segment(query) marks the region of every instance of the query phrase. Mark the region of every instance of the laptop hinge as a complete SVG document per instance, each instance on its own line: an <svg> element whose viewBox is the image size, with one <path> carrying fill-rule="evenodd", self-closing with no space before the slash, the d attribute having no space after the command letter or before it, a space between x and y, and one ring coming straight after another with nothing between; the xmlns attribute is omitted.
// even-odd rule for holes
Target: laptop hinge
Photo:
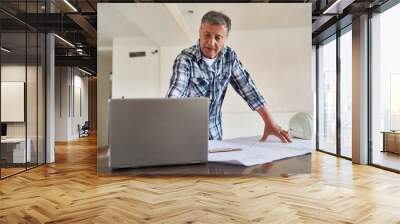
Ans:
<svg viewBox="0 0 400 224"><path fill-rule="evenodd" d="M191 160L190 163L201 163L201 161L199 160Z"/></svg>

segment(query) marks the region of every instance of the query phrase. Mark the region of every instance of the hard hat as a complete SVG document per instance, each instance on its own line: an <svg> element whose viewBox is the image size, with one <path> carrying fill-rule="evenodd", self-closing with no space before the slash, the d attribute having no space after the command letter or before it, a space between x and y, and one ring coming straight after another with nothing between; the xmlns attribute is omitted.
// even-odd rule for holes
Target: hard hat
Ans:
<svg viewBox="0 0 400 224"><path fill-rule="evenodd" d="M304 112L301 112L297 113L290 119L289 124L289 134L291 137L303 139L312 139L313 131L313 117L309 114Z"/></svg>

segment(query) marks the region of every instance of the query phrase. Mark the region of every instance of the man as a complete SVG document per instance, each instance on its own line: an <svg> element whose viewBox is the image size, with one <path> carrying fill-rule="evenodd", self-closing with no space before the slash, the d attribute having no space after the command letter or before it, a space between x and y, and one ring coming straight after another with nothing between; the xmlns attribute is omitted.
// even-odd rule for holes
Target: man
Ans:
<svg viewBox="0 0 400 224"><path fill-rule="evenodd" d="M199 40L197 44L182 51L175 60L169 90L168 88L167 97L207 97L210 99L209 112L209 140L222 140L221 111L222 104L229 82L235 90L248 104L251 109L257 111L263 119L265 125L263 135L260 141L266 141L269 135L274 135L280 138L283 143L291 142L288 132L275 123L272 118L265 105L265 101L263 97L259 92L249 74L242 65L233 49L224 45L229 33L231 26L230 18L220 12L210 11L202 17L199 33Z"/></svg>

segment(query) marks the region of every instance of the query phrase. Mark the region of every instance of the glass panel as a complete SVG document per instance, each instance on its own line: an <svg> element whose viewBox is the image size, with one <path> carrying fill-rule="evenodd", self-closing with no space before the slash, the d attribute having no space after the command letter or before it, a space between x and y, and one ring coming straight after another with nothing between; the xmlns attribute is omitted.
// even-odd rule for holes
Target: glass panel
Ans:
<svg viewBox="0 0 400 224"><path fill-rule="evenodd" d="M395 131L400 130L400 99L400 73L396 74L391 74L390 87L390 129Z"/></svg>
<svg viewBox="0 0 400 224"><path fill-rule="evenodd" d="M45 49L45 34L38 34L39 41L38 50L38 87L38 145L38 163L41 164L45 163L45 62L46 58Z"/></svg>
<svg viewBox="0 0 400 224"><path fill-rule="evenodd" d="M1 30L3 32L18 32L25 33L25 24L22 22L12 18L10 15L14 16L22 20L26 18L23 18L25 14L22 12L25 12L26 8L26 6L25 1L17 1L5 0L1 0L0 2L0 6L6 13L1 12L0 14Z"/></svg>
<svg viewBox="0 0 400 224"><path fill-rule="evenodd" d="M33 13L45 13L45 0L39 1L0 1L0 7L6 12L0 12L1 56L1 91L2 95L1 99L2 143L0 149L0 177L3 178L10 175L45 162L45 65L45 35L40 33L15 18L23 21L28 19L31 24L37 23L34 19L30 19Z"/></svg>
<svg viewBox="0 0 400 224"><path fill-rule="evenodd" d="M38 37L36 32L27 33L28 43L28 51L27 60L28 58L27 67L27 109L27 137L28 149L30 148L30 157L28 164L28 168L32 167L37 165L37 159L38 155L37 150L38 150L37 143L37 134L38 130L37 121L37 89L38 69L37 65L38 61L38 51L37 47L38 43Z"/></svg>
<svg viewBox="0 0 400 224"><path fill-rule="evenodd" d="M26 151L26 134L25 111L26 72L26 34L21 32L22 33L1 33L1 44L2 48L7 50L1 50L1 116L2 128L3 130L1 144L1 171L2 177L8 176L21 171L25 170L26 160L30 158L30 150Z"/></svg>
<svg viewBox="0 0 400 224"><path fill-rule="evenodd" d="M398 60L398 54L400 51L400 31L397 26L400 20L400 3L392 8L380 14L375 15L372 19L372 62L372 109L372 163L393 169L400 170L400 85L400 64Z"/></svg>
<svg viewBox="0 0 400 224"><path fill-rule="evenodd" d="M319 87L319 91L318 95L319 105L318 111L319 115L319 140L319 149L332 153L336 153L336 40L334 40L322 45L318 49L319 59L317 63L319 63L319 79L318 83Z"/></svg>
<svg viewBox="0 0 400 224"><path fill-rule="evenodd" d="M351 30L344 34L340 36L340 58L341 78L340 99L341 107L340 105L341 115L340 114L341 121L341 155L351 158L352 156L352 34Z"/></svg>

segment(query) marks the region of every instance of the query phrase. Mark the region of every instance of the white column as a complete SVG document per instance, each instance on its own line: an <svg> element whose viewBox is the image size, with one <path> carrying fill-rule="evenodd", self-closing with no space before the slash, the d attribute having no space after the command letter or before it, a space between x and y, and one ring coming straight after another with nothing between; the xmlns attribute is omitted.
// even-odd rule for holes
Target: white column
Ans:
<svg viewBox="0 0 400 224"><path fill-rule="evenodd" d="M368 38L368 15L361 15L361 16L353 20L352 28L353 32L352 37L352 53L353 51L352 60L353 65L352 68L353 77L352 84L353 103L352 114L352 162L359 164L368 164Z"/></svg>
<svg viewBox="0 0 400 224"><path fill-rule="evenodd" d="M47 34L46 39L47 50L46 53L47 68L46 75L46 86L47 84L46 95L47 99L46 100L47 105L46 108L46 149L46 163L51 163L55 161L55 147L54 143L55 129L55 58L54 47L55 49L54 34Z"/></svg>

